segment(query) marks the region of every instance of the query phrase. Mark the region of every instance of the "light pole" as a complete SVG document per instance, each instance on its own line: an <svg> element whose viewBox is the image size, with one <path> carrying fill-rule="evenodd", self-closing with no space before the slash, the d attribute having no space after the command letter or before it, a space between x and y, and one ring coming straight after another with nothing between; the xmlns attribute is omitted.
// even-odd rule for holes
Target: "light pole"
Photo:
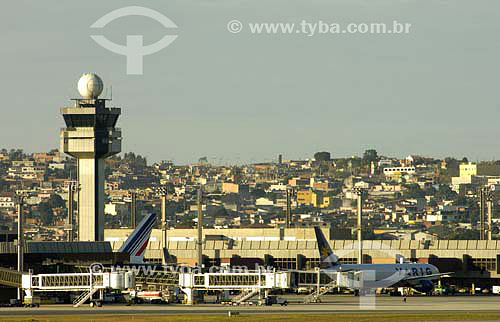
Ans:
<svg viewBox="0 0 500 322"><path fill-rule="evenodd" d="M486 238L485 234L487 230L487 239L492 241L492 226L493 204L494 197L493 193L495 190L495 184L490 186L486 186L479 189L480 222L479 228L480 232L480 240L485 240ZM486 212L488 212L488 221L486 224Z"/></svg>
<svg viewBox="0 0 500 322"><path fill-rule="evenodd" d="M362 264L362 207L363 189L359 188L354 188L353 191L357 196L357 226L356 230L357 230L358 252L358 264Z"/></svg>
<svg viewBox="0 0 500 322"><path fill-rule="evenodd" d="M202 195L203 197L202 185L200 185L198 191L197 199L198 211L198 218L197 222L198 238L197 244L198 260L198 264L201 269L203 267L202 263L203 259L203 254L202 246L203 248L202 231L202 223L203 219L202 206Z"/></svg>
<svg viewBox="0 0 500 322"><path fill-rule="evenodd" d="M159 191L161 195L161 207L162 221L161 225L162 231L162 249L163 265L166 265L168 260L167 255L167 229L168 231L166 212L167 191L167 187L161 187L160 186Z"/></svg>
<svg viewBox="0 0 500 322"><path fill-rule="evenodd" d="M492 240L492 200L491 195L488 195L487 200L488 218L487 230L488 234L488 240Z"/></svg>
<svg viewBox="0 0 500 322"><path fill-rule="evenodd" d="M488 218L488 240L492 240L492 224L493 210L494 192L496 188L496 186L495 185L491 185L490 184L489 189L487 196L487 200Z"/></svg>
<svg viewBox="0 0 500 322"><path fill-rule="evenodd" d="M479 201L480 213L479 224L480 240L484 240L485 238L484 234L485 232L485 200L486 188L482 186L479 190Z"/></svg>
<svg viewBox="0 0 500 322"><path fill-rule="evenodd" d="M24 235L23 228L24 222L23 209L23 205L25 196L21 195L18 198L17 210L18 216L18 228L17 251L18 255L17 262L17 268L18 272L22 274L24 266ZM23 296L21 286L17 290L17 299L21 302Z"/></svg>
<svg viewBox="0 0 500 322"><path fill-rule="evenodd" d="M286 227L287 229L291 227L291 193L292 195L291 187L287 186L286 191Z"/></svg>
<svg viewBox="0 0 500 322"><path fill-rule="evenodd" d="M130 228L135 229L136 227L136 212L137 208L136 204L137 202L136 197L137 199L137 194L134 190L132 193L131 191L131 201L130 216L131 214L130 223Z"/></svg>
<svg viewBox="0 0 500 322"><path fill-rule="evenodd" d="M76 192L79 190L79 186L77 181L71 180L66 182L68 189L68 221L66 229L68 231L67 236L69 242L75 241L74 240L74 226L73 222L74 212L74 192Z"/></svg>

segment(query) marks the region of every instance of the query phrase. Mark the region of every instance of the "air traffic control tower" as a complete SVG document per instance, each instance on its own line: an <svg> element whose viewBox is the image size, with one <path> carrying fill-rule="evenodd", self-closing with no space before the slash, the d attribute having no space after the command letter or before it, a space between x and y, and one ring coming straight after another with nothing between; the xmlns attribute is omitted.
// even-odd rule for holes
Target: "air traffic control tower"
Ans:
<svg viewBox="0 0 500 322"><path fill-rule="evenodd" d="M60 137L61 150L77 159L79 191L78 198L78 241L104 241L104 159L121 151L121 129L115 127L122 109L106 106L107 99L98 98L103 89L103 83L100 77L95 74L84 74L78 82L78 90L82 98L74 99L74 107L64 107L60 109L67 127L61 130Z"/></svg>

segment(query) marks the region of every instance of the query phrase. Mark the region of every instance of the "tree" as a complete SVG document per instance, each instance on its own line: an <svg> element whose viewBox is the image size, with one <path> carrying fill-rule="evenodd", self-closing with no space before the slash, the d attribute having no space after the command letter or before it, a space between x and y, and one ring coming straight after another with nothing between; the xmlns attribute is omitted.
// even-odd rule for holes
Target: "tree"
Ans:
<svg viewBox="0 0 500 322"><path fill-rule="evenodd" d="M466 205L468 204L468 200L467 197L463 196L458 196L454 203L456 205Z"/></svg>
<svg viewBox="0 0 500 322"><path fill-rule="evenodd" d="M253 190L252 190L251 194L256 198L266 197L266 195L267 195L265 190L261 189L255 189Z"/></svg>
<svg viewBox="0 0 500 322"><path fill-rule="evenodd" d="M324 152L318 152L314 154L314 159L317 161L330 161L331 159L331 154L328 152L322 151Z"/></svg>
<svg viewBox="0 0 500 322"><path fill-rule="evenodd" d="M9 152L9 158L12 160L21 160L25 158L25 155L22 149L11 149Z"/></svg>
<svg viewBox="0 0 500 322"><path fill-rule="evenodd" d="M424 189L424 191L426 196L434 196L436 193L437 192L435 188L431 186Z"/></svg>
<svg viewBox="0 0 500 322"><path fill-rule="evenodd" d="M48 203L48 205L51 209L56 208L64 208L65 206L65 202L60 195L56 194L52 194L49 199L47 203Z"/></svg>
<svg viewBox="0 0 500 322"><path fill-rule="evenodd" d="M451 226L447 225L441 225L435 225L429 228L428 231L429 233L437 235L439 238L440 239L451 239L453 238L449 238L454 234L453 228Z"/></svg>
<svg viewBox="0 0 500 322"><path fill-rule="evenodd" d="M426 194L425 193L420 187L418 184L409 184L405 186L406 190L404 191L403 196L405 198L421 198L425 197Z"/></svg>
<svg viewBox="0 0 500 322"><path fill-rule="evenodd" d="M104 170L104 174L105 178L107 178L112 175L113 171L113 169L109 166L105 166Z"/></svg>
<svg viewBox="0 0 500 322"><path fill-rule="evenodd" d="M376 150L374 149L366 149L363 155L363 164L368 165L372 163L370 162L376 162L378 158L378 154Z"/></svg>
<svg viewBox="0 0 500 322"><path fill-rule="evenodd" d="M458 176L459 174L459 162L457 159L450 157L446 157L448 158L445 158L447 173L450 176Z"/></svg>
<svg viewBox="0 0 500 322"><path fill-rule="evenodd" d="M371 226L366 226L362 228L362 236L364 240L373 240L377 239L377 236L374 234L373 229Z"/></svg>
<svg viewBox="0 0 500 322"><path fill-rule="evenodd" d="M146 158L141 156L142 155L135 155L133 152L129 152L124 154L123 160L128 163L131 167L137 170L141 170L147 166L147 162Z"/></svg>
<svg viewBox="0 0 500 322"><path fill-rule="evenodd" d="M441 200L454 200L458 197L457 193L452 190L451 189L448 185L440 185L438 190L435 195L435 197Z"/></svg>
<svg viewBox="0 0 500 322"><path fill-rule="evenodd" d="M53 213L51 207L50 207L48 202L43 202L39 204L40 219L45 226L49 226L52 225L53 221Z"/></svg>
<svg viewBox="0 0 500 322"><path fill-rule="evenodd" d="M479 230L473 229L457 229L454 234L452 234L450 239L467 240L476 240L480 238L480 234Z"/></svg>

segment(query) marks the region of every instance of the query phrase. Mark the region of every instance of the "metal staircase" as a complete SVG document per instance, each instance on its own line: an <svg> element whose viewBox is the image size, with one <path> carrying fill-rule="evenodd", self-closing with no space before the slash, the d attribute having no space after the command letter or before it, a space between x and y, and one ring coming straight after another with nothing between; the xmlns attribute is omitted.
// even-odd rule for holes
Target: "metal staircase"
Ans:
<svg viewBox="0 0 500 322"><path fill-rule="evenodd" d="M78 297L73 301L73 307L78 307L82 304L86 302L90 297L100 289L96 288L93 288L86 291L85 291Z"/></svg>
<svg viewBox="0 0 500 322"><path fill-rule="evenodd" d="M318 290L308 295L304 298L304 303L308 304L311 303L316 303L320 302L320 297L338 286L336 280L332 280L331 282L323 286Z"/></svg>
<svg viewBox="0 0 500 322"><path fill-rule="evenodd" d="M240 304L245 301L248 300L258 294L259 294L259 290L257 289L250 289L242 291L240 294L239 294L234 297L231 301L234 304Z"/></svg>

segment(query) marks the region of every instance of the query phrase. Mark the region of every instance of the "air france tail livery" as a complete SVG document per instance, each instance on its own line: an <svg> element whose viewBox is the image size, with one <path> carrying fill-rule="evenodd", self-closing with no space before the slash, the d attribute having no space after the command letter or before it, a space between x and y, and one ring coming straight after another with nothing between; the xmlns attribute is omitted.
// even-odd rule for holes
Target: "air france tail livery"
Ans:
<svg viewBox="0 0 500 322"><path fill-rule="evenodd" d="M375 273L375 277L374 285L381 285L377 287L410 287L420 292L429 293L434 289L434 285L433 281L444 275L448 275L451 273L440 273L436 266L429 264L401 263L403 264L342 264L338 262L338 258L335 256L321 230L319 227L315 227L315 231L321 262L324 268L322 271L326 273L372 271Z"/></svg>
<svg viewBox="0 0 500 322"><path fill-rule="evenodd" d="M137 227L119 250L119 252L124 252L130 254L130 263L137 264L141 264L145 262L143 261L146 248L148 244L151 233L156 221L156 214L147 214L141 221Z"/></svg>

